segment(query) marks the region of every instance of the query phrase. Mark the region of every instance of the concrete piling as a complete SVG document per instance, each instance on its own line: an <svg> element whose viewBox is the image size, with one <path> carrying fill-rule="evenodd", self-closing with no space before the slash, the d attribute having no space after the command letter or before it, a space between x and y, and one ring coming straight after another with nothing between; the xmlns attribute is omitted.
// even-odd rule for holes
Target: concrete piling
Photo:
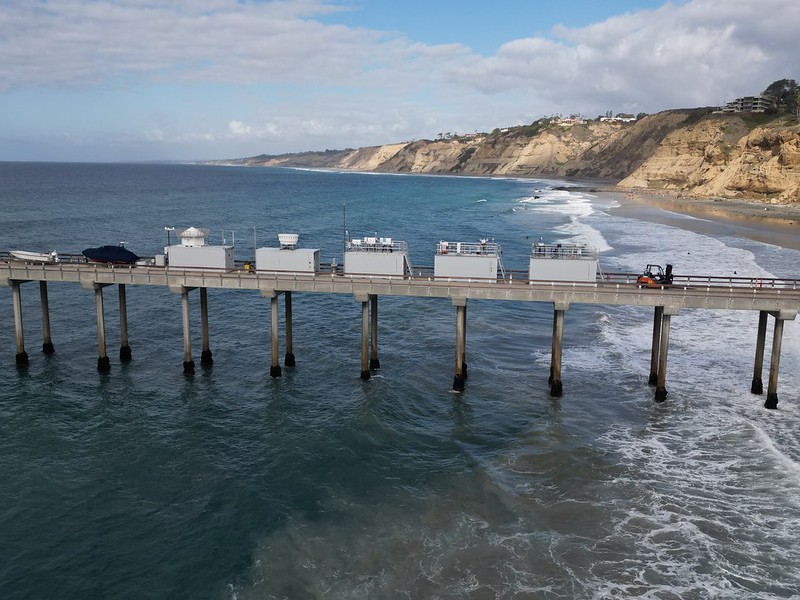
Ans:
<svg viewBox="0 0 800 600"><path fill-rule="evenodd" d="M28 367L29 361L29 356L25 350L24 343L23 325L21 299L21 290L20 288L21 282L17 281L12 281L12 299L15 328L16 352L16 366L20 368Z"/></svg>
<svg viewBox="0 0 800 600"><path fill-rule="evenodd" d="M182 287L181 292L182 316L184 351L183 371L185 375L193 375L195 372L195 364L192 358L191 345L190 312L189 291L194 288Z"/></svg>
<svg viewBox="0 0 800 600"><path fill-rule="evenodd" d="M208 313L207 288L201 286L200 291L201 325L202 335L201 368L210 368L213 364L213 357L210 348L209 336Z"/></svg>
<svg viewBox="0 0 800 600"><path fill-rule="evenodd" d="M775 320L773 334L772 347L768 385L767 396L764 407L768 409L776 409L778 402L777 389L781 347L784 323L784 317L779 313L774 314Z"/></svg>
<svg viewBox="0 0 800 600"><path fill-rule="evenodd" d="M295 356L293 352L292 315L292 293L287 290L284 294L285 322L285 330L286 349L284 363L285 367L295 367L296 363Z"/></svg>
<svg viewBox="0 0 800 600"><path fill-rule="evenodd" d="M281 378L282 372L278 357L279 351L279 342L278 338L279 328L278 294L276 291L271 297L271 359L270 376L273 378Z"/></svg>
<svg viewBox="0 0 800 600"><path fill-rule="evenodd" d="M128 362L132 360L132 352L129 345L128 334L127 304L126 293L126 287L123 283L118 285L119 305L120 337L120 344L119 357L121 362Z"/></svg>
<svg viewBox="0 0 800 600"><path fill-rule="evenodd" d="M48 293L46 281L39 281L41 306L42 326L43 339L42 352L46 355L51 355L55 353L54 346L52 342L50 325Z"/></svg>
<svg viewBox="0 0 800 600"><path fill-rule="evenodd" d="M369 380L371 376L371 373L368 366L369 312L369 300L368 297L365 299L361 299L361 313L362 317L361 322L361 367L360 378L363 380Z"/></svg>
<svg viewBox="0 0 800 600"><path fill-rule="evenodd" d="M455 371L452 389L457 392L463 392L465 388L464 363L466 344L466 340L465 336L466 330L466 298L453 298L452 301L456 308L456 337L455 360Z"/></svg>
<svg viewBox="0 0 800 600"><path fill-rule="evenodd" d="M654 310L654 315L652 337L650 371L648 384L655 386L658 382L658 365L660 346L660 339L664 308L663 306L656 306Z"/></svg>
<svg viewBox="0 0 800 600"><path fill-rule="evenodd" d="M378 357L378 295L370 295L371 322L370 335L370 356L369 367L370 371L380 369L380 363Z"/></svg>
<svg viewBox="0 0 800 600"><path fill-rule="evenodd" d="M563 386L561 378L563 339L564 321L564 313L569 307L569 303L555 302L554 308L552 351L551 360L550 395L554 397L561 397L563 394Z"/></svg>
<svg viewBox="0 0 800 600"><path fill-rule="evenodd" d="M658 369L657 381L655 395L655 402L661 402L665 401L668 393L665 386L669 340L671 317L679 314L679 309L674 307L664 307L661 322L661 332L659 346Z"/></svg>
<svg viewBox="0 0 800 600"><path fill-rule="evenodd" d="M767 327L768 311L759 311L759 317L753 375L751 386L751 393L759 395L763 393L762 371L763 367Z"/></svg>
<svg viewBox="0 0 800 600"><path fill-rule="evenodd" d="M107 353L104 320L104 313L103 290L106 284L101 284L95 283L94 286L96 310L96 315L98 342L98 352L97 369L99 373L110 373L110 361Z"/></svg>
<svg viewBox="0 0 800 600"><path fill-rule="evenodd" d="M467 329L467 304L465 304L463 310L462 321L463 319L463 338L464 342L463 345L462 368L462 374L464 382L466 382L468 378L468 368L466 360Z"/></svg>

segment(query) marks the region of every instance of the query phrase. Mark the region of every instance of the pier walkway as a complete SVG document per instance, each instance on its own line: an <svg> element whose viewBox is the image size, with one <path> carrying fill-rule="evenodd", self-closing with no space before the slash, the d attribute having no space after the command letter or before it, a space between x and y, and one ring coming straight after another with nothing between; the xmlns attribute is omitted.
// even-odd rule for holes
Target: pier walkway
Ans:
<svg viewBox="0 0 800 600"><path fill-rule="evenodd" d="M17 365L27 364L22 329L20 285L26 282L40 281L45 354L53 350L50 338L46 285L54 282L77 283L95 292L97 300L99 353L98 370L108 371L108 358L105 353L102 292L104 287L115 285L119 287L122 340L120 358L130 357L127 336L125 286L163 286L182 296L184 327L185 373L193 373L189 329L188 292L199 288L203 321L203 365L211 365L207 326L206 290L210 288L259 291L260 296L272 298L272 377L281 376L277 356L278 340L278 296L285 295L286 327L286 366L292 366L295 360L291 350L291 293L350 294L362 303L362 378L368 379L370 371L380 367L377 358L377 298L381 295L449 299L456 308L456 366L453 389L463 390L466 377L465 350L466 305L469 300L496 300L553 303L554 311L551 374L551 395L561 396L561 345L564 312L573 304L594 304L654 307L650 383L656 386L656 401L666 399L665 379L670 319L684 309L744 310L759 312L755 365L751 391L762 394L761 374L768 316L775 318L766 407L773 408L777 405L777 377L783 326L785 320L794 320L800 308L800 280L692 275L676 275L669 286L641 287L636 283L638 274L605 273L593 283L529 280L527 271L507 271L497 279L435 277L431 267L414 267L411 275L401 276L360 274L353 275L331 270L309 273L287 272L257 272L249 268L223 269L191 269L146 265L110 265L82 262L82 257L62 256L62 262L52 264L28 263L0 254L0 285L12 286L17 343ZM373 356L367 363L367 346Z"/></svg>

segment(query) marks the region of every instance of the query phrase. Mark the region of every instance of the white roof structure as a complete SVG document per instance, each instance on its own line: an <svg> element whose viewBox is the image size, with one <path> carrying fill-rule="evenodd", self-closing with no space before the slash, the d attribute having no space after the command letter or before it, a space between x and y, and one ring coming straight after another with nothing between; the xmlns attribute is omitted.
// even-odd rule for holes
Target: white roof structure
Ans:
<svg viewBox="0 0 800 600"><path fill-rule="evenodd" d="M207 229L200 229L193 227L189 227L189 228L179 233L181 240L181 245L186 246L206 246L206 239L209 235L210 231Z"/></svg>

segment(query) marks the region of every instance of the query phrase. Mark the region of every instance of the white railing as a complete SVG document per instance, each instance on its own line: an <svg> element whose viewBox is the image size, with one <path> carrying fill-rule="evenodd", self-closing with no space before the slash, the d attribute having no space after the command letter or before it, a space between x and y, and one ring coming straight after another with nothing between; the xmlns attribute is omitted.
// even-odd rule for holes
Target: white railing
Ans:
<svg viewBox="0 0 800 600"><path fill-rule="evenodd" d="M385 237L363 237L365 238L348 240L345 245L346 251L351 252L356 252L360 251L367 252L408 252L408 247L407 242Z"/></svg>
<svg viewBox="0 0 800 600"><path fill-rule="evenodd" d="M596 248L583 244L547 244L540 242L532 243L531 257L536 258L571 259L587 259L596 260L598 255Z"/></svg>
<svg viewBox="0 0 800 600"><path fill-rule="evenodd" d="M444 255L451 254L460 255L478 255L499 256L500 252L500 245L492 241L482 240L478 243L466 242L458 242L440 241L437 245L437 255Z"/></svg>

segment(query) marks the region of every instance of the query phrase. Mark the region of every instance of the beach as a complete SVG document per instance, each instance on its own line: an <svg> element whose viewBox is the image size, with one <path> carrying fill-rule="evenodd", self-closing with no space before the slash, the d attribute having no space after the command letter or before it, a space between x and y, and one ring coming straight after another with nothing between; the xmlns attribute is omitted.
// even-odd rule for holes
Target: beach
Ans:
<svg viewBox="0 0 800 600"><path fill-rule="evenodd" d="M800 250L800 204L774 204L760 201L713 198L693 198L667 192L642 190L626 191L617 188L600 193L613 195L620 205L612 211L617 215L676 227L704 234L723 233L792 249Z"/></svg>

